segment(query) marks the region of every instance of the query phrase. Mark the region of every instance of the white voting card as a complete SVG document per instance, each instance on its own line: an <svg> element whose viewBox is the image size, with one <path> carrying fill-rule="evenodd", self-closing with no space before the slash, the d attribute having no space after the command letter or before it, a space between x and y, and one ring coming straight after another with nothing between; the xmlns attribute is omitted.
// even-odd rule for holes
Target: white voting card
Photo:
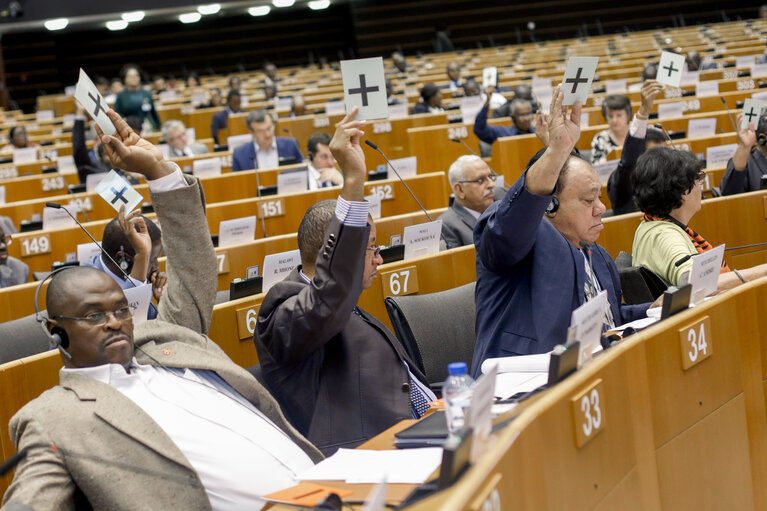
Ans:
<svg viewBox="0 0 767 511"><path fill-rule="evenodd" d="M590 357L593 350L600 346L601 331L607 309L609 305L607 296L607 292L603 290L599 292L596 296L579 307L572 312L570 327L574 329L574 339L580 341L581 350L580 353L582 362Z"/></svg>
<svg viewBox="0 0 767 511"><path fill-rule="evenodd" d="M579 101L584 105L591 91L591 85L595 75L599 57L572 57L568 59L561 89L564 93L564 98L563 105L572 105Z"/></svg>
<svg viewBox="0 0 767 511"><path fill-rule="evenodd" d="M656 79L659 83L675 87L679 87L681 83L682 73L684 67L685 59L684 55L663 51L661 56Z"/></svg>
<svg viewBox="0 0 767 511"><path fill-rule="evenodd" d="M692 285L691 302L698 303L710 294L716 292L718 285L718 279L724 253L725 245L723 244L708 251L698 254L693 257L693 264L689 280Z"/></svg>
<svg viewBox="0 0 767 511"><path fill-rule="evenodd" d="M263 279L262 292L266 292L276 283L282 280L297 266L301 263L299 249L290 251L268 255L264 258L263 271Z"/></svg>
<svg viewBox="0 0 767 511"><path fill-rule="evenodd" d="M498 71L496 66L491 66L483 68L482 73L482 84L484 91L489 87L497 87L498 83Z"/></svg>
<svg viewBox="0 0 767 511"><path fill-rule="evenodd" d="M308 170L301 170L299 171L284 171L277 175L277 189L279 195L292 194L304 192L308 189Z"/></svg>
<svg viewBox="0 0 767 511"><path fill-rule="evenodd" d="M404 251L404 259L434 254L439 253L439 245L442 223L441 219L434 221L405 227L403 236L405 248Z"/></svg>
<svg viewBox="0 0 767 511"><path fill-rule="evenodd" d="M133 317L132 321L134 326L142 323L147 320L148 309L152 298L152 285L148 283L134 287L130 287L123 290L129 305L132 309Z"/></svg>
<svg viewBox="0 0 767 511"><path fill-rule="evenodd" d="M126 215L138 206L142 202L143 198L136 190L131 187L129 183L112 169L95 187L95 191L117 211L124 205Z"/></svg>
<svg viewBox="0 0 767 511"><path fill-rule="evenodd" d="M744 100L743 113L740 129L743 130L748 128L749 123L753 122L753 128L756 130L758 126L759 118L764 108L767 108L767 102L756 99L748 98Z"/></svg>
<svg viewBox="0 0 767 511"><path fill-rule="evenodd" d="M688 121L687 138L695 138L710 137L715 135L717 122L716 118L703 118L701 119L691 119Z"/></svg>
<svg viewBox="0 0 767 511"><path fill-rule="evenodd" d="M221 247L252 241L254 239L256 226L256 216L245 217L221 221L219 225L218 246Z"/></svg>
<svg viewBox="0 0 767 511"><path fill-rule="evenodd" d="M96 87L83 69L80 69L80 75L76 86L75 97L89 114L97 123L105 135L112 135L117 131L110 118L106 115L106 111L109 107L103 97L101 96Z"/></svg>
<svg viewBox="0 0 767 511"><path fill-rule="evenodd" d="M344 100L346 111L349 112L356 106L360 108L356 119L362 120L387 118L389 111L387 99L383 61L381 57L341 61L341 67L344 92Z"/></svg>

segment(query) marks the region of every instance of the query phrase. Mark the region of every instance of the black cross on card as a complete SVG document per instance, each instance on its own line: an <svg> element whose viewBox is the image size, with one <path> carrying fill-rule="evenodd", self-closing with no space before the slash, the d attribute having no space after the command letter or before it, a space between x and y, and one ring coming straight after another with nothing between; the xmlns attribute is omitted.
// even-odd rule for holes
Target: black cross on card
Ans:
<svg viewBox="0 0 767 511"><path fill-rule="evenodd" d="M591 91L591 84L595 75L598 62L598 57L571 57L568 61L562 82L562 86L561 90L564 95L563 105L572 105L578 102L585 104Z"/></svg>
<svg viewBox="0 0 767 511"><path fill-rule="evenodd" d="M753 123L753 129L758 131L759 120L764 108L767 107L767 103L762 100L747 98L744 103L742 120L740 127L741 130L748 129L749 123Z"/></svg>
<svg viewBox="0 0 767 511"><path fill-rule="evenodd" d="M371 120L388 118L388 106L383 61L381 57L373 58L341 61L341 67L344 90L344 104L346 112L350 112L356 106L359 110L357 120Z"/></svg>
<svg viewBox="0 0 767 511"><path fill-rule="evenodd" d="M366 87L366 78L364 74L359 74L359 87L357 88L350 89L346 92L351 95L357 94L361 94L362 106L366 107L369 105L368 98L368 93L375 92L379 91L379 86Z"/></svg>

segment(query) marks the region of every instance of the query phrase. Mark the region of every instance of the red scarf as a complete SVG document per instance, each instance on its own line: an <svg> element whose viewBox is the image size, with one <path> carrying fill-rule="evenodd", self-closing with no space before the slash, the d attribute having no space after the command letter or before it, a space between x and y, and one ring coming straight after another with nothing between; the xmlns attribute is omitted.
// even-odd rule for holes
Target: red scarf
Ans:
<svg viewBox="0 0 767 511"><path fill-rule="evenodd" d="M697 253L701 253L712 249L712 245L704 238L688 226L671 217L659 217L647 214L644 214L643 221L664 221L672 223L684 230L697 250ZM729 272L730 270L725 260L723 258L720 274Z"/></svg>

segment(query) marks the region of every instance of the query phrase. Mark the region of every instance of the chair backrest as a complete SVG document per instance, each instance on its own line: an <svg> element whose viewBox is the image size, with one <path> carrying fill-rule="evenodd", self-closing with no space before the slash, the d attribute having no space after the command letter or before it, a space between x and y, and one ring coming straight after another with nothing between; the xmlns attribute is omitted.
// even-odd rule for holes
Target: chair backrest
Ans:
<svg viewBox="0 0 767 511"><path fill-rule="evenodd" d="M470 366L476 341L475 326L476 313L474 296L475 282L452 289L430 294L395 297L387 297L385 302L395 333L415 363L419 364L430 384L444 381L447 376L447 363L463 360Z"/></svg>
<svg viewBox="0 0 767 511"><path fill-rule="evenodd" d="M50 346L49 338L44 332L40 325L35 319L35 315L31 315L11 321L0 323L0 364L6 363L49 350Z"/></svg>
<svg viewBox="0 0 767 511"><path fill-rule="evenodd" d="M659 276L650 270L644 267L624 266L618 265L622 291L624 300L628 304L636 304L652 302L660 296L668 287Z"/></svg>

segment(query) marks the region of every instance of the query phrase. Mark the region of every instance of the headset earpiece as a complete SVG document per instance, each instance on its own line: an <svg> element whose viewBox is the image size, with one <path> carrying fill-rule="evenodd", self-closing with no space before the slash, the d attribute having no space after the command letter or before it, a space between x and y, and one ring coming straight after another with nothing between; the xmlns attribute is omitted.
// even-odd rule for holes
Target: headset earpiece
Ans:
<svg viewBox="0 0 767 511"><path fill-rule="evenodd" d="M759 134L758 138L757 139L757 145L762 146L767 145L767 136L764 134Z"/></svg>
<svg viewBox="0 0 767 511"><path fill-rule="evenodd" d="M545 211L545 216L550 217L558 210L560 205L557 197L552 197L552 199Z"/></svg>
<svg viewBox="0 0 767 511"><path fill-rule="evenodd" d="M119 260L119 267L124 271L126 271L128 269L129 265L128 261L124 258L126 257L121 257Z"/></svg>
<svg viewBox="0 0 767 511"><path fill-rule="evenodd" d="M51 329L50 334L52 340L52 344L55 344L55 347L59 347L68 348L69 344L68 334L62 327L56 326Z"/></svg>

